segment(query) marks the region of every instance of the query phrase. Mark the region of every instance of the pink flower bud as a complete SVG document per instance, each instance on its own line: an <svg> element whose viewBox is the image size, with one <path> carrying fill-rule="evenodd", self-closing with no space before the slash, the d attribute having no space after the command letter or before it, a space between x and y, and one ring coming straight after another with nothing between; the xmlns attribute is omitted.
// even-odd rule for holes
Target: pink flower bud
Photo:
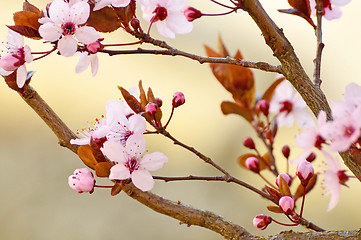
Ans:
<svg viewBox="0 0 361 240"><path fill-rule="evenodd" d="M293 198L288 196L284 196L279 199L279 206L283 211L285 214L289 215L293 212L294 208L294 203L295 205Z"/></svg>
<svg viewBox="0 0 361 240"><path fill-rule="evenodd" d="M140 27L140 23L139 19L135 18L134 18L132 19L131 19L130 23L134 30L137 31Z"/></svg>
<svg viewBox="0 0 361 240"><path fill-rule="evenodd" d="M268 116L269 112L269 109L270 105L269 101L263 99L259 101L258 102L256 105L256 109L257 109L262 112L265 116Z"/></svg>
<svg viewBox="0 0 361 240"><path fill-rule="evenodd" d="M22 64L19 63L20 61L18 57L10 53L6 53L8 54L3 55L0 60L0 67L7 71L15 71L18 67L22 65Z"/></svg>
<svg viewBox="0 0 361 240"><path fill-rule="evenodd" d="M268 225L272 222L272 218L266 215L262 214L255 216L253 220L253 225L257 228L261 230L262 230L266 229Z"/></svg>
<svg viewBox="0 0 361 240"><path fill-rule="evenodd" d="M159 107L161 107L163 103L162 99L158 98L156 98L155 101L156 101L156 105Z"/></svg>
<svg viewBox="0 0 361 240"><path fill-rule="evenodd" d="M203 14L198 10L192 7L188 7L184 10L184 14L187 20L190 22L201 17Z"/></svg>
<svg viewBox="0 0 361 240"><path fill-rule="evenodd" d="M86 168L80 168L82 169L77 169L75 170L73 175L69 176L68 181L69 186L73 189L77 191L79 192L77 193L87 192L92 193L94 189L95 181L92 173Z"/></svg>
<svg viewBox="0 0 361 240"><path fill-rule="evenodd" d="M245 139L244 137L243 144L244 146L248 148L253 150L254 148L255 150L255 144L252 138L250 137L246 137Z"/></svg>
<svg viewBox="0 0 361 240"><path fill-rule="evenodd" d="M288 159L290 154L290 149L288 145L284 145L282 148L282 153L286 159Z"/></svg>
<svg viewBox="0 0 361 240"><path fill-rule="evenodd" d="M156 113L157 109L157 105L151 102L149 102L145 107L146 114L147 113L151 115L154 115Z"/></svg>
<svg viewBox="0 0 361 240"><path fill-rule="evenodd" d="M290 185L292 181L291 177L287 174L285 173L281 173L277 176L276 181L277 186L279 186L279 183L280 179L278 178L282 177L286 182L289 186L290 186Z"/></svg>
<svg viewBox="0 0 361 240"><path fill-rule="evenodd" d="M308 182L310 179L314 174L314 169L311 163L306 160L302 160L302 161L298 163L296 170L296 174L300 180L302 185L305 186L309 183Z"/></svg>
<svg viewBox="0 0 361 240"><path fill-rule="evenodd" d="M102 44L98 41L94 41L96 42L91 43L85 46L88 48L86 49L90 52L88 53L94 54L98 52L99 50L103 48Z"/></svg>
<svg viewBox="0 0 361 240"><path fill-rule="evenodd" d="M184 104L185 102L185 97L183 93L181 92L177 92L173 95L172 104L174 108L176 108Z"/></svg>
<svg viewBox="0 0 361 240"><path fill-rule="evenodd" d="M309 162L313 162L315 160L316 156L317 155L313 152L305 159Z"/></svg>
<svg viewBox="0 0 361 240"><path fill-rule="evenodd" d="M246 159L245 164L248 169L256 173L259 173L260 171L259 160L255 157L250 157Z"/></svg>

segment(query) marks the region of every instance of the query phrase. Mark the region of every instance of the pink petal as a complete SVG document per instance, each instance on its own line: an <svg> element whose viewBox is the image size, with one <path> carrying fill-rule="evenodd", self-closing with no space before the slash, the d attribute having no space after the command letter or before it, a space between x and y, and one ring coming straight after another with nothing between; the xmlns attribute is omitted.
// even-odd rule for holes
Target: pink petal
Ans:
<svg viewBox="0 0 361 240"><path fill-rule="evenodd" d="M19 88L22 88L24 85L26 81L27 75L27 71L25 65L23 65L19 67L16 72L17 74L17 79L16 81Z"/></svg>
<svg viewBox="0 0 361 240"><path fill-rule="evenodd" d="M187 20L184 14L180 12L174 12L171 14L169 14L165 21L166 22L169 29L174 32L180 34L185 34L191 32L193 28L193 24Z"/></svg>
<svg viewBox="0 0 361 240"><path fill-rule="evenodd" d="M175 33L171 30L170 30L165 21L160 21L162 22L156 22L157 29L159 33L160 34L165 37L172 39L176 38L175 37Z"/></svg>
<svg viewBox="0 0 361 240"><path fill-rule="evenodd" d="M69 36L63 36L58 42L58 49L63 56L68 57L72 56L76 53L77 49L77 42L73 37L68 35Z"/></svg>
<svg viewBox="0 0 361 240"><path fill-rule="evenodd" d="M342 15L342 13L340 8L336 6L333 6L331 11L327 8L326 7L324 16L327 20L331 20L340 18Z"/></svg>
<svg viewBox="0 0 361 240"><path fill-rule="evenodd" d="M124 148L122 144L119 142L107 141L103 144L103 148L101 148L101 151L112 161L125 164L126 160L124 157Z"/></svg>
<svg viewBox="0 0 361 240"><path fill-rule="evenodd" d="M76 145L86 145L90 144L90 138L83 138L79 139L71 139L70 142L71 144Z"/></svg>
<svg viewBox="0 0 361 240"><path fill-rule="evenodd" d="M34 59L31 53L31 50L29 46L27 45L25 45L24 48L25 55L25 59L26 63L30 63Z"/></svg>
<svg viewBox="0 0 361 240"><path fill-rule="evenodd" d="M137 114L130 116L129 119L129 130L133 131L134 133L138 133L143 134L145 132L146 128L146 122L145 118Z"/></svg>
<svg viewBox="0 0 361 240"><path fill-rule="evenodd" d="M109 178L111 180L121 180L128 179L131 175L128 168L127 168L122 164L116 164L110 169L110 173Z"/></svg>
<svg viewBox="0 0 361 240"><path fill-rule="evenodd" d="M75 33L75 37L81 42L85 44L89 44L94 42L96 41L100 38L100 34L92 27L87 26L83 26L78 28Z"/></svg>
<svg viewBox="0 0 361 240"><path fill-rule="evenodd" d="M167 161L168 163L168 159L163 153L159 152L155 152L148 154L144 155L142 159L139 162L140 167L145 169L149 171L154 171L158 170L163 167L163 166Z"/></svg>
<svg viewBox="0 0 361 240"><path fill-rule="evenodd" d="M129 5L130 1L131 0L113 0L112 2L112 6L117 7L125 7Z"/></svg>
<svg viewBox="0 0 361 240"><path fill-rule="evenodd" d="M339 200L340 196L341 188L337 175L337 174L331 171L325 171L324 176L325 183L328 190L328 193L326 193L331 195L329 204L327 210L328 211L332 210L337 204Z"/></svg>
<svg viewBox="0 0 361 240"><path fill-rule="evenodd" d="M331 4L333 4L337 6L343 6L349 3L351 0L330 0Z"/></svg>
<svg viewBox="0 0 361 240"><path fill-rule="evenodd" d="M126 143L126 150L129 155L134 156L138 159L144 153L145 149L145 140L143 136L139 134L134 135L133 133L128 139Z"/></svg>
<svg viewBox="0 0 361 240"><path fill-rule="evenodd" d="M15 46L15 48L21 48L24 44L24 40L22 36L18 33L14 31L9 29L8 32L7 37L7 41L11 46Z"/></svg>
<svg viewBox="0 0 361 240"><path fill-rule="evenodd" d="M83 52L82 54L81 52L80 58L75 70L78 74L86 70L88 67L90 63L90 58L89 60L88 54L87 52Z"/></svg>
<svg viewBox="0 0 361 240"><path fill-rule="evenodd" d="M136 170L131 174L131 178L134 185L138 188L143 191L148 191L152 189L154 185L154 180L149 172L145 170Z"/></svg>
<svg viewBox="0 0 361 240"><path fill-rule="evenodd" d="M71 22L72 22L77 25L80 25L85 23L88 19L90 15L90 5L86 2L79 2L75 4L70 8L70 14Z"/></svg>
<svg viewBox="0 0 361 240"><path fill-rule="evenodd" d="M69 4L68 4L61 0L56 0L52 2L50 7L49 10L49 16L52 21L56 24L60 24L65 23L70 20L69 17Z"/></svg>
<svg viewBox="0 0 361 240"><path fill-rule="evenodd" d="M90 57L90 61L91 65L92 75L93 77L97 74L99 65L99 61L97 55L95 54L93 54L88 57Z"/></svg>
<svg viewBox="0 0 361 240"><path fill-rule="evenodd" d="M112 0L101 0L96 3L94 9L93 7L93 11L96 11L101 9L111 4Z"/></svg>
<svg viewBox="0 0 361 240"><path fill-rule="evenodd" d="M60 27L54 23L50 22L44 24L39 27L39 33L42 38L47 41L53 42L59 40L62 34L62 30L61 27Z"/></svg>

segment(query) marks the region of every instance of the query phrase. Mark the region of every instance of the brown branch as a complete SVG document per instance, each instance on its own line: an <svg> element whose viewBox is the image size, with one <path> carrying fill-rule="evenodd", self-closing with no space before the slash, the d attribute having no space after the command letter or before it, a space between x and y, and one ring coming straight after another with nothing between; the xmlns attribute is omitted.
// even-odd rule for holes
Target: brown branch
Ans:
<svg viewBox="0 0 361 240"><path fill-rule="evenodd" d="M240 59L236 59L229 57L224 58L206 57L193 54L176 49L168 45L164 42L157 40L155 40L146 35L142 35L145 41L146 40L160 47L167 48L167 50L161 50L145 49L139 48L135 50L111 50L103 49L99 52L107 53L111 56L117 55L132 54L143 54L162 55L177 56L181 56L195 60L202 64L205 63L224 63L247 67L269 72L283 73L280 66L274 66L264 62L252 62Z"/></svg>
<svg viewBox="0 0 361 240"><path fill-rule="evenodd" d="M314 74L314 82L317 88L320 88L322 81L320 78L321 72L321 61L322 51L324 47L324 45L322 41L322 26L323 6L323 0L316 0L317 14L317 25L316 30L317 44L316 57L314 60L315 67Z"/></svg>
<svg viewBox="0 0 361 240"><path fill-rule="evenodd" d="M281 64L283 74L291 83L300 94L312 111L316 117L321 110L326 112L329 119L331 119L331 109L324 94L321 89L315 86L309 78L303 68L292 46L284 35L281 29L276 26L276 25L265 11L258 0L242 0L242 9L248 12L260 29L267 45L272 49L275 57L277 57ZM361 165L352 160L349 153L341 154L346 166L352 171L355 176L361 176Z"/></svg>

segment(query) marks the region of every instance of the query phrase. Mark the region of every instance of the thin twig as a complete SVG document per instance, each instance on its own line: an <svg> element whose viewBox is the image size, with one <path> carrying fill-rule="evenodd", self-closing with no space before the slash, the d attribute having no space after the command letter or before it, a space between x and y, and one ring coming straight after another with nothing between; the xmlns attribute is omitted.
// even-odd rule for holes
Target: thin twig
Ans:
<svg viewBox="0 0 361 240"><path fill-rule="evenodd" d="M322 81L320 77L321 73L321 61L322 51L324 47L324 43L322 41L322 26L323 6L323 0L316 0L316 4L317 24L315 35L316 33L317 43L316 57L314 60L315 67L314 74L314 83L317 88L320 88Z"/></svg>

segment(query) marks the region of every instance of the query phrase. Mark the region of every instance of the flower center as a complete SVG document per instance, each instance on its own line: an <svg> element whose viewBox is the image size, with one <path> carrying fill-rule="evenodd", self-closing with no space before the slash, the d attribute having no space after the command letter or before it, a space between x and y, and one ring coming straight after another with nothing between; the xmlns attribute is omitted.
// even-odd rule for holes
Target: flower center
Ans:
<svg viewBox="0 0 361 240"><path fill-rule="evenodd" d="M63 24L62 23L61 27L63 31L63 34L64 36L69 35L73 35L75 32L75 26L72 22L68 22Z"/></svg>
<svg viewBox="0 0 361 240"><path fill-rule="evenodd" d="M345 128L344 135L348 137L349 137L354 133L355 129L353 126L349 126Z"/></svg>
<svg viewBox="0 0 361 240"><path fill-rule="evenodd" d="M159 20L160 21L162 21L166 19L167 15L167 9L163 7L159 6L152 12L156 14L155 15L153 18L153 22L155 22Z"/></svg>
<svg viewBox="0 0 361 240"><path fill-rule="evenodd" d="M338 179L339 177L339 182L341 185L345 185L346 187L346 184L344 184L348 181L349 177L345 174L346 170L339 170L337 173Z"/></svg>
<svg viewBox="0 0 361 240"><path fill-rule="evenodd" d="M138 160L134 157L132 157L132 158L128 160L125 164L125 168L126 167L129 169L130 173L131 173L139 168L139 164Z"/></svg>
<svg viewBox="0 0 361 240"><path fill-rule="evenodd" d="M325 139L323 138L319 135L317 135L316 140L314 144L314 146L320 150L322 149L322 148L321 144L325 143Z"/></svg>
<svg viewBox="0 0 361 240"><path fill-rule="evenodd" d="M286 115L288 115L291 111L292 113L293 105L290 101L287 100L279 103L283 105L282 106L280 110L280 112L286 112Z"/></svg>
<svg viewBox="0 0 361 240"><path fill-rule="evenodd" d="M331 11L332 9L331 5L330 0L323 0L323 8L326 9L324 8L329 8Z"/></svg>

